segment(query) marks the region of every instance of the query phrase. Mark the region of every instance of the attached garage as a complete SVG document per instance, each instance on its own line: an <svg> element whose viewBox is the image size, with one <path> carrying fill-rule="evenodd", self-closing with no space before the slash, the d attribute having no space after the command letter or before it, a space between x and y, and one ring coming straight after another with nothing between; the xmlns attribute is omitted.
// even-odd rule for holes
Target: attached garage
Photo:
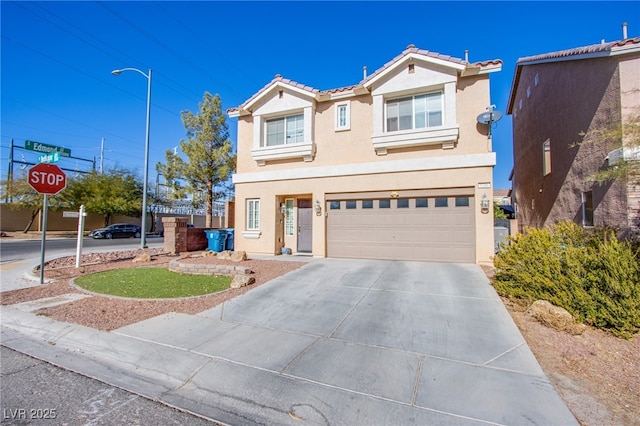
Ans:
<svg viewBox="0 0 640 426"><path fill-rule="evenodd" d="M473 189L453 189L448 191L421 191L377 192L354 194L341 194L327 195L326 207L327 217L327 257L450 262L475 263L475 226Z"/></svg>

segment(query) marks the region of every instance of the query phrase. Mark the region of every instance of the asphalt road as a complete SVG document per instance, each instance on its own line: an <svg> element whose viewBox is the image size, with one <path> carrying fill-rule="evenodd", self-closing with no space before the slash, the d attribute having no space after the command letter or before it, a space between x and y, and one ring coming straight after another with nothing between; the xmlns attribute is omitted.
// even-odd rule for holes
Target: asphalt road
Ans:
<svg viewBox="0 0 640 426"><path fill-rule="evenodd" d="M39 258L41 250L41 239L31 239L17 240L4 238L0 240L0 264L22 261L28 259ZM114 239L110 240L85 237L83 240L83 254L93 252L135 249L140 247L140 238L134 238ZM77 239L73 238L52 238L45 241L45 255L47 259L54 257L76 255ZM164 242L163 238L152 236L147 236L146 242L148 247L153 248L162 247Z"/></svg>
<svg viewBox="0 0 640 426"><path fill-rule="evenodd" d="M4 347L0 347L1 364L0 381L0 417L2 425L44 424L83 425L139 425L143 424L158 425L210 425L214 423L90 378L71 372Z"/></svg>

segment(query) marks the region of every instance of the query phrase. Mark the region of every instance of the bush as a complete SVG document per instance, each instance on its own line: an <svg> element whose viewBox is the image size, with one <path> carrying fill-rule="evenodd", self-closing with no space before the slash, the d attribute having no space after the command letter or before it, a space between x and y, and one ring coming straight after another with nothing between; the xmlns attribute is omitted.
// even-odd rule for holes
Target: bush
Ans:
<svg viewBox="0 0 640 426"><path fill-rule="evenodd" d="M562 222L548 229L528 229L526 233L510 239L510 244L503 246L495 260L496 274L493 285L500 294L520 299L530 303L536 300L546 300L569 311L577 320L601 328L609 329L616 335L628 338L640 330L640 266L635 253L627 242L621 242L608 230L586 230L571 222Z"/></svg>

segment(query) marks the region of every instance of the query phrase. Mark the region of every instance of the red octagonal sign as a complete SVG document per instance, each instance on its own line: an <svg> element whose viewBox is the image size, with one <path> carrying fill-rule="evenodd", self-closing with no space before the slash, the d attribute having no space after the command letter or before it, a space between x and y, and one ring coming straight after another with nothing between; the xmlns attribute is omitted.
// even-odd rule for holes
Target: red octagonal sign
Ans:
<svg viewBox="0 0 640 426"><path fill-rule="evenodd" d="M31 168L28 173L28 184L39 193L44 194L53 195L57 194L66 187L66 175L59 167L53 164L43 163L39 163Z"/></svg>

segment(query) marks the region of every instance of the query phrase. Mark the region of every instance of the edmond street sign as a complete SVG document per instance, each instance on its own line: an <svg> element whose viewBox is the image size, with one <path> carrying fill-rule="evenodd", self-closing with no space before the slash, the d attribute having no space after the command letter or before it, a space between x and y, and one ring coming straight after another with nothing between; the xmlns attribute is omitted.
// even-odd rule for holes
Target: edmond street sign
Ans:
<svg viewBox="0 0 640 426"><path fill-rule="evenodd" d="M38 142L27 140L25 140L25 149L28 150L37 152L47 154L58 152L60 156L66 157L70 157L71 153L70 149L51 145L45 144Z"/></svg>

